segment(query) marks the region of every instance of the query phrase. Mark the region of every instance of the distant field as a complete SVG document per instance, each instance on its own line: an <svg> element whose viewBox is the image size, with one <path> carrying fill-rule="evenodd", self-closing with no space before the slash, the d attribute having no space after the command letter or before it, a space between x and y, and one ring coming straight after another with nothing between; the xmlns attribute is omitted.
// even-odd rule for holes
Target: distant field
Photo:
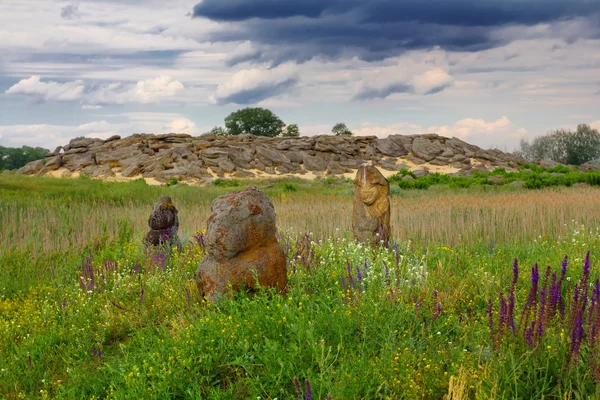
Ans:
<svg viewBox="0 0 600 400"><path fill-rule="evenodd" d="M73 246L82 246L102 234L114 237L123 223L132 227L136 235L141 235L148 230L147 221L152 205L163 195L170 195L177 206L183 235L189 237L197 230L204 230L213 198L232 190L238 190L245 185L254 185L265 191L275 205L279 230L298 233L311 232L323 237L348 235L351 227L351 206L352 183L347 180L310 181L292 180L242 181L239 187L158 187L146 185L142 182L128 183L104 183L100 181L81 179L61 179L3 176L0 179L0 222L4 228L0 234L0 252L15 247L21 249L29 247L33 250L64 250ZM600 190L596 188L555 188L531 191L508 187L481 187L466 189L403 190L392 184L391 204L393 236L400 241L412 240L417 243L450 245L465 241L481 240L507 243L528 241L540 236L559 237L568 232L568 226L573 222L590 225L600 224Z"/></svg>
<svg viewBox="0 0 600 400"><path fill-rule="evenodd" d="M600 253L600 188L558 188L538 190L488 186L459 189L402 190L393 184L391 200L394 243L388 248L367 248L350 240L352 182L332 179L311 182L298 180L241 182L239 187L151 187L142 182L125 183L0 176L0 398L138 398L283 399L297 398L296 377L304 399L308 380L314 399L336 399L599 398L600 364L600 273L596 262ZM204 251L193 236L205 227L213 198L250 183L259 187L273 200L289 265L290 291L285 297L265 290L251 298L242 293L215 306L198 297L193 276ZM163 195L171 195L179 212L184 251L146 252L141 245L151 207ZM569 254L568 266L561 272L564 256ZM587 250L592 251L589 265L585 260Z"/></svg>

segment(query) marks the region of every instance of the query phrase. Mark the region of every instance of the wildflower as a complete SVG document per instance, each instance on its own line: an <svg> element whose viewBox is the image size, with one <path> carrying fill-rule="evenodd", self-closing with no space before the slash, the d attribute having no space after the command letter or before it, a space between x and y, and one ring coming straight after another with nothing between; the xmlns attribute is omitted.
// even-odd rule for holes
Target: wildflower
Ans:
<svg viewBox="0 0 600 400"><path fill-rule="evenodd" d="M28 364L29 368L32 368L32 359L30 354L28 353L27 357L28 359Z"/></svg>
<svg viewBox="0 0 600 400"><path fill-rule="evenodd" d="M309 380L307 378L305 382L306 386L305 400L312 400L312 392Z"/></svg>
<svg viewBox="0 0 600 400"><path fill-rule="evenodd" d="M299 399L302 399L302 391L300 385L300 383L297 377L294 377L294 382L297 395L298 400Z"/></svg>

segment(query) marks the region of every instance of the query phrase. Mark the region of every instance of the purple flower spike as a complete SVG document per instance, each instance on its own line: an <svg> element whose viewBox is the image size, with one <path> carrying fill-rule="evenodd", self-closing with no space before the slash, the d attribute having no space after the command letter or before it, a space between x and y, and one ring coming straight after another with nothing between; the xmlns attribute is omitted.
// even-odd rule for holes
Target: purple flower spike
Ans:
<svg viewBox="0 0 600 400"><path fill-rule="evenodd" d="M357 265L356 269L357 271L357 279L359 283L359 284L363 282L362 281L363 277L360 269Z"/></svg>
<svg viewBox="0 0 600 400"><path fill-rule="evenodd" d="M341 280L341 284L344 289L346 288L346 281L344 277L345 276L340 275Z"/></svg>
<svg viewBox="0 0 600 400"><path fill-rule="evenodd" d="M32 359L30 354L28 354L28 364L29 368L32 368Z"/></svg>
<svg viewBox="0 0 600 400"><path fill-rule="evenodd" d="M98 348L97 351L97 355L100 361L102 361L102 358L103 354L100 348Z"/></svg>
<svg viewBox="0 0 600 400"><path fill-rule="evenodd" d="M140 291L140 304L143 304L144 300L144 294L145 292L143 288L141 288Z"/></svg>
<svg viewBox="0 0 600 400"><path fill-rule="evenodd" d="M312 400L312 392L309 380L307 378L305 382L306 387L305 400Z"/></svg>
<svg viewBox="0 0 600 400"><path fill-rule="evenodd" d="M295 378L293 379L298 399L302 399L302 389L301 391L300 383L297 377L293 377Z"/></svg>
<svg viewBox="0 0 600 400"><path fill-rule="evenodd" d="M390 270L388 266L384 262L385 268L385 280L386 286L389 286L390 284Z"/></svg>
<svg viewBox="0 0 600 400"><path fill-rule="evenodd" d="M493 314L493 303L491 297L488 301L488 305L487 309L488 315L488 324L489 326L492 343L494 343L495 339L494 329Z"/></svg>
<svg viewBox="0 0 600 400"><path fill-rule="evenodd" d="M134 274L138 273L140 269L140 265L137 263L135 264L134 264L133 268Z"/></svg>
<svg viewBox="0 0 600 400"><path fill-rule="evenodd" d="M566 272L568 265L568 255L565 255L565 256L561 264L561 274L563 277L566 273Z"/></svg>
<svg viewBox="0 0 600 400"><path fill-rule="evenodd" d="M518 260L519 259L515 258L513 264L513 279L512 284L515 286L518 280L518 271L519 273L518 264Z"/></svg>

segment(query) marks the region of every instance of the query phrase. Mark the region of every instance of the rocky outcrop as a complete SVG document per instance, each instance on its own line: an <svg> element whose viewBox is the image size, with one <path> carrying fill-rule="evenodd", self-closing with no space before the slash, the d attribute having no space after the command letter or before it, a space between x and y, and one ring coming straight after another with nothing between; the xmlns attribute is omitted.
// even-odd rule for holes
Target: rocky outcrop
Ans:
<svg viewBox="0 0 600 400"><path fill-rule="evenodd" d="M209 217L204 242L208 253L202 260L195 275L199 292L210 300L214 300L227 293L230 289L234 291L247 290L252 292L261 287L273 287L280 291L285 291L287 284L286 262L285 255L276 238L276 217L273 205L265 195L254 187L249 187L241 191L232 192L217 198L211 206L212 215Z"/></svg>
<svg viewBox="0 0 600 400"><path fill-rule="evenodd" d="M170 244L178 244L179 242L177 235L179 226L178 211L174 205L170 197L164 196L155 204L148 221L148 224L151 229L147 234L145 238L145 242L150 245L157 246L167 243Z"/></svg>
<svg viewBox="0 0 600 400"><path fill-rule="evenodd" d="M387 243L389 239L390 230L390 217L389 182L381 173L378 169L371 165L363 165L359 169L354 180L354 189L352 223L352 228L356 239L360 242L375 245L381 242Z"/></svg>
<svg viewBox="0 0 600 400"><path fill-rule="evenodd" d="M408 167L407 162L415 165L450 166L456 170L469 171L476 165L489 170L498 167L508 168L523 160L516 156L496 150L484 150L455 138L446 138L435 134L413 135L392 135L386 138L378 138L374 136L320 136L291 138L287 137L270 138L253 136L249 134L229 137L206 134L195 137L185 134L136 134L124 138L114 136L106 140L85 138L78 138L48 154L45 160L30 163L15 172L27 175L45 175L62 168L69 173L81 173L100 178L113 176L117 174L127 178L143 177L165 182L175 179L192 183L204 182L209 178L231 176L242 177L310 173L333 175L354 173L362 163L367 161L379 168L389 171L396 171Z"/></svg>

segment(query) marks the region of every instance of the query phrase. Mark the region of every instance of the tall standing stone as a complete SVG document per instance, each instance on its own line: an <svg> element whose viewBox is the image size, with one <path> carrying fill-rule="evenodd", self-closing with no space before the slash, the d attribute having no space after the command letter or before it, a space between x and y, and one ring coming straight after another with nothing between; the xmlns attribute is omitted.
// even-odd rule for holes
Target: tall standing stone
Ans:
<svg viewBox="0 0 600 400"><path fill-rule="evenodd" d="M153 209L148 221L149 226L151 229L147 234L145 240L147 244L158 246L164 243L179 244L177 234L179 226L178 211L174 205L170 197L164 195L153 207Z"/></svg>
<svg viewBox="0 0 600 400"><path fill-rule="evenodd" d="M369 164L364 164L358 169L357 174L353 182L354 188L352 226L355 237L360 242L372 244L377 244L382 240L386 243L388 242L390 233L390 216L389 183L377 168Z"/></svg>
<svg viewBox="0 0 600 400"><path fill-rule="evenodd" d="M215 199L211 207L212 214L208 220L205 238L205 246L208 254L202 259L196 274L196 282L201 294L211 300L215 300L230 289L234 291L247 290L254 291L262 286L275 288L281 292L286 290L287 282L286 261L284 253L276 238L276 217L273 205L265 195L254 187L249 187L241 191L228 193Z"/></svg>

